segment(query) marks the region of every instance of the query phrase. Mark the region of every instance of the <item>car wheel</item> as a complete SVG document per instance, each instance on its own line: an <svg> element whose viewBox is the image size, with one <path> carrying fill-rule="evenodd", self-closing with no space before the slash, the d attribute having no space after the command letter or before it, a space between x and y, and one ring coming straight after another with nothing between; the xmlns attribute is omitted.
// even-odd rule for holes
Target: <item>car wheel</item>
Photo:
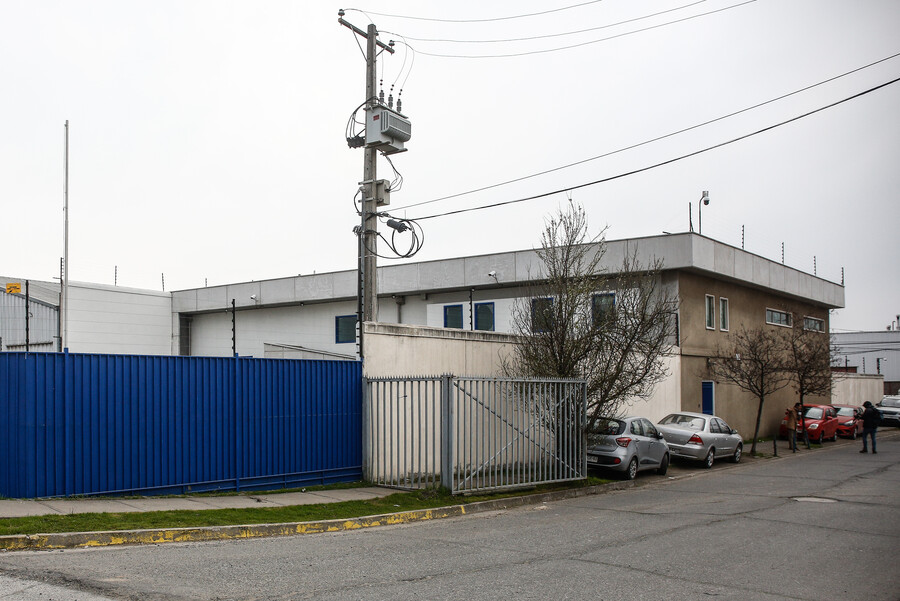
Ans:
<svg viewBox="0 0 900 601"><path fill-rule="evenodd" d="M655 472L659 475L666 475L669 463L669 457L668 453L664 455L659 466Z"/></svg>
<svg viewBox="0 0 900 601"><path fill-rule="evenodd" d="M831 438L831 442L836 442L838 437L837 435L837 431L835 430Z"/></svg>
<svg viewBox="0 0 900 601"><path fill-rule="evenodd" d="M715 457L715 453L713 448L710 448L708 453L703 462L703 467L707 469L711 468L713 466Z"/></svg>
<svg viewBox="0 0 900 601"><path fill-rule="evenodd" d="M742 453L742 445L739 444L736 448L731 460L734 463L739 463L741 459Z"/></svg>
<svg viewBox="0 0 900 601"><path fill-rule="evenodd" d="M626 480L634 480L637 475L638 471L638 461L636 457L633 457L630 462L626 471L624 475Z"/></svg>

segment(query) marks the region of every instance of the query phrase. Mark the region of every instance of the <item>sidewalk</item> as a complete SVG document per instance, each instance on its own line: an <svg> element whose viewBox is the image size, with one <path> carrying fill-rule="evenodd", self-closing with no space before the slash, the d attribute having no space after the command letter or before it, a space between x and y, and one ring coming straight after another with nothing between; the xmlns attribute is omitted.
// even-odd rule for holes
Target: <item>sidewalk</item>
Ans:
<svg viewBox="0 0 900 601"><path fill-rule="evenodd" d="M114 513L183 510L226 509L268 507L278 507L362 500L384 497L400 491L378 487L361 487L359 488L319 490L307 492L269 493L263 494L243 494L220 496L158 497L144 498L86 498L12 499L0 500L0 519L46 515L63 515L81 513Z"/></svg>

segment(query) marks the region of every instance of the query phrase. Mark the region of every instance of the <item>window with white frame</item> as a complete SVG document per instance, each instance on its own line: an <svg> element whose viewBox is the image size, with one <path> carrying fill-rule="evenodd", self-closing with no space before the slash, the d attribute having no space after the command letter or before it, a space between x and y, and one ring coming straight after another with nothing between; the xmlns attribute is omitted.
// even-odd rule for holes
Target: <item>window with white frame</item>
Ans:
<svg viewBox="0 0 900 601"><path fill-rule="evenodd" d="M792 318L791 313L784 311L773 309L766 308L766 324L775 325L786 327L792 327Z"/></svg>
<svg viewBox="0 0 900 601"><path fill-rule="evenodd" d="M715 329L715 297L712 295L706 295L706 328L711 330Z"/></svg>
<svg viewBox="0 0 900 601"><path fill-rule="evenodd" d="M729 331L729 303L728 298L720 297L719 302L719 329L722 331Z"/></svg>
<svg viewBox="0 0 900 601"><path fill-rule="evenodd" d="M824 324L824 320L822 319L806 316L804 318L804 329L809 331L824 332L825 330Z"/></svg>

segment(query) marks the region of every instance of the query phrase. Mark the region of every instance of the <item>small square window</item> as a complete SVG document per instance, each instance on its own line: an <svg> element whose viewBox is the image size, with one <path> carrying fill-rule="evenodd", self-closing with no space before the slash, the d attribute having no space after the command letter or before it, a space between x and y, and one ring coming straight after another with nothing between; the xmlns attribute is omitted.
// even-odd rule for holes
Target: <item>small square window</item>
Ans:
<svg viewBox="0 0 900 601"><path fill-rule="evenodd" d="M337 316L335 319L335 329L336 335L335 339L336 343L354 343L356 340L356 333L357 315L346 315L344 316Z"/></svg>
<svg viewBox="0 0 900 601"><path fill-rule="evenodd" d="M448 305L444 307L444 328L452 328L463 329L463 309L462 305Z"/></svg>
<svg viewBox="0 0 900 601"><path fill-rule="evenodd" d="M719 303L720 327L720 331L729 331L729 302L727 298L721 298L720 296Z"/></svg>
<svg viewBox="0 0 900 601"><path fill-rule="evenodd" d="M485 303L475 303L474 307L475 315L475 330L494 331L494 302L487 302Z"/></svg>
<svg viewBox="0 0 900 601"><path fill-rule="evenodd" d="M531 328L533 333L540 333L549 331L552 320L553 298L533 298L531 301Z"/></svg>
<svg viewBox="0 0 900 601"><path fill-rule="evenodd" d="M706 329L715 329L715 297L712 295L706 295Z"/></svg>

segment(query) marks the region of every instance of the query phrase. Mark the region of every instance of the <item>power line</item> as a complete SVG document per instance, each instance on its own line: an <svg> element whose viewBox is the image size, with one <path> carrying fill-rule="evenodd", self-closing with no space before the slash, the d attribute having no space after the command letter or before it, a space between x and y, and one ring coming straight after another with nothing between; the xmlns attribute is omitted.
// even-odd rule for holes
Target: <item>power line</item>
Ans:
<svg viewBox="0 0 900 601"><path fill-rule="evenodd" d="M721 12L756 2L758 0L746 0L737 4L675 20L607 37L575 44L540 50L528 51L515 53L472 55L461 55L434 53L418 50L413 51L423 55L439 58L478 59L508 58L548 53L572 49L615 39L683 22Z"/></svg>
<svg viewBox="0 0 900 601"><path fill-rule="evenodd" d="M603 0L590 0L590 1L559 8L539 12L484 19L459 19L461 20L431 18L403 15L382 13L370 11L363 11L359 9L344 9L348 11L356 11L365 14L394 18L423 21L449 23L480 23L502 21L544 15L598 3Z"/></svg>
<svg viewBox="0 0 900 601"><path fill-rule="evenodd" d="M615 180L651 170L708 152L754 136L834 107L849 101L863 96L900 81L900 77L892 80L830 104L733 139L664 161L609 177L532 196L446 212L439 214L414 218L419 221L513 204L534 200Z"/></svg>
<svg viewBox="0 0 900 601"><path fill-rule="evenodd" d="M772 103L828 83L899 56L900 52L830 78L771 99L710 120L653 138L595 156L542 171L482 187L396 208L395 210L408 209L491 189L544 175L627 151L711 124Z"/></svg>
<svg viewBox="0 0 900 601"><path fill-rule="evenodd" d="M596 27L566 32L519 38L496 39L474 40L467 40L432 38L419 38L405 35L406 39L415 41L453 43L497 43L526 41L573 35L615 27L621 25L648 19L650 18L684 9L708 1L706 0L698 0L689 4L639 17Z"/></svg>

